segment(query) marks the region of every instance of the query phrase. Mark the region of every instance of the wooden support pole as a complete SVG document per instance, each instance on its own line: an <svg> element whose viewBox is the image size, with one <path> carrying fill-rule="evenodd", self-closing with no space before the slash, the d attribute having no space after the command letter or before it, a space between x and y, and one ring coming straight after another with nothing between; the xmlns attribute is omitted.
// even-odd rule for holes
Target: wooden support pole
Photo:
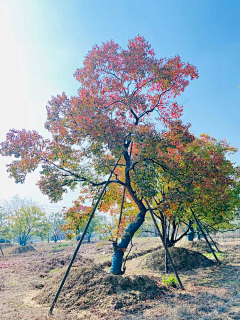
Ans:
<svg viewBox="0 0 240 320"><path fill-rule="evenodd" d="M168 249L166 245L165 246L165 242L158 226L155 218L151 208L147 200L145 200L147 204L149 210L155 226L162 241L164 248L167 253L168 258L171 264L174 271L175 275L182 290L184 290L184 288L181 281L179 276L177 272L177 270L174 264Z"/></svg>
<svg viewBox="0 0 240 320"><path fill-rule="evenodd" d="M203 227L203 223L199 220L198 219L199 222L205 230L210 239L218 252L220 253L221 252L218 248L215 242L212 238L208 231L207 230L207 229L204 225Z"/></svg>
<svg viewBox="0 0 240 320"><path fill-rule="evenodd" d="M211 251L214 256L215 259L218 264L222 264L221 263L218 259L209 241L208 240L206 235L203 230L201 225L198 220L194 212L190 206L190 209L195 220L201 232L209 247Z"/></svg>
<svg viewBox="0 0 240 320"><path fill-rule="evenodd" d="M126 190L126 186L124 186L123 194L122 199L120 213L118 224L117 231L116 243L118 242L119 230L121 222L123 210L125 197Z"/></svg>
<svg viewBox="0 0 240 320"><path fill-rule="evenodd" d="M166 248L167 246L167 223L166 216L164 216L164 224L165 236L164 239ZM165 273L168 273L168 261L167 256L167 252L165 249Z"/></svg>
<svg viewBox="0 0 240 320"><path fill-rule="evenodd" d="M0 245L0 250L4 258L4 254Z"/></svg>
<svg viewBox="0 0 240 320"><path fill-rule="evenodd" d="M121 154L113 169L110 174L110 175L103 188L101 192L90 216L84 231L79 242L71 260L67 270L60 285L58 290L52 303L51 307L49 311L49 314L52 314L54 307L57 301L59 295L61 291L69 273L71 268L74 261L85 236L91 221L94 215L100 201L103 195L112 176L121 158L122 154Z"/></svg>

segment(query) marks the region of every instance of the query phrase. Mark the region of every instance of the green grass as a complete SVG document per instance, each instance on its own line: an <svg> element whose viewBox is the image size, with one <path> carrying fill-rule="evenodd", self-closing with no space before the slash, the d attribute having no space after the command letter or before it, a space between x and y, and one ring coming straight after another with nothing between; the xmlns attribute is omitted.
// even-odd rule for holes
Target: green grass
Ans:
<svg viewBox="0 0 240 320"><path fill-rule="evenodd" d="M209 279L201 278L203 279L199 279L197 284L195 285L198 286L203 286L208 284L210 280Z"/></svg>
<svg viewBox="0 0 240 320"><path fill-rule="evenodd" d="M61 244L57 244L51 249L54 250L66 247L70 246L74 246L73 245L72 241L71 243Z"/></svg>
<svg viewBox="0 0 240 320"><path fill-rule="evenodd" d="M14 286L18 285L18 282L19 281L15 280L10 283L9 284L10 286Z"/></svg>
<svg viewBox="0 0 240 320"><path fill-rule="evenodd" d="M60 271L60 269L58 268L54 269L53 269L48 272L51 273L52 273Z"/></svg>
<svg viewBox="0 0 240 320"><path fill-rule="evenodd" d="M207 253L203 255L206 256L208 258L214 258L214 255L211 253ZM223 257L223 253L215 252L215 255L218 257L216 258L220 258Z"/></svg>
<svg viewBox="0 0 240 320"><path fill-rule="evenodd" d="M50 257L53 256L53 253L49 253L49 255L48 253L46 257Z"/></svg>
<svg viewBox="0 0 240 320"><path fill-rule="evenodd" d="M162 279L162 284L163 284L174 287L176 288L178 283L176 276L173 274L172 274L168 276L163 276Z"/></svg>

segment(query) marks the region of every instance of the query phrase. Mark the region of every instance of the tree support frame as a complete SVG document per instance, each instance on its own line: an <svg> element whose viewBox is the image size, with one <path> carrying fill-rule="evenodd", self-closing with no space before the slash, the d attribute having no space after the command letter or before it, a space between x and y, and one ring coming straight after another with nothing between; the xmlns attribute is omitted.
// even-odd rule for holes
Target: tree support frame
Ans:
<svg viewBox="0 0 240 320"><path fill-rule="evenodd" d="M67 270L64 276L57 292L50 308L49 313L50 314L52 314L54 307L57 301L59 295L63 287L71 268L73 263L80 248L83 241L85 235L86 235L88 228L95 213L97 209L99 203L103 195L114 172L122 156L122 154L121 154L113 169L110 174L110 175L103 188L94 207L92 212L90 216L84 231L74 253Z"/></svg>
<svg viewBox="0 0 240 320"><path fill-rule="evenodd" d="M217 263L220 265L221 263L217 257L210 243L207 238L206 234L205 234L201 225L194 212L192 208L190 206L190 209L195 220L201 232L209 247Z"/></svg>
<svg viewBox="0 0 240 320"><path fill-rule="evenodd" d="M158 226L155 218L151 208L147 200L145 200L146 202L151 215L152 219L157 230L160 238L163 244L165 251L170 262L174 271L176 277L181 289L184 290L184 288L181 281L176 268L174 263L172 259L168 249L165 243L165 238L164 240L160 230Z"/></svg>

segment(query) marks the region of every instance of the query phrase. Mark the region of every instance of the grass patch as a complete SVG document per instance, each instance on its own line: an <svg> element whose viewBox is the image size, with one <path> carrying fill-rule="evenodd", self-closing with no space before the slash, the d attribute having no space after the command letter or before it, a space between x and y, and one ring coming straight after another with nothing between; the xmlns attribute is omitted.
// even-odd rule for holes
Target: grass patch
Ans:
<svg viewBox="0 0 240 320"><path fill-rule="evenodd" d="M56 250L62 248L70 246L74 246L73 245L72 241L71 243L61 244L57 244L54 248L53 246L52 250Z"/></svg>
<svg viewBox="0 0 240 320"><path fill-rule="evenodd" d="M50 253L46 255L47 258L53 256L53 253Z"/></svg>
<svg viewBox="0 0 240 320"><path fill-rule="evenodd" d="M210 259L214 258L214 255L211 253L204 253L203 255L208 258L212 258ZM223 257L223 253L215 252L215 255L218 257L216 258L220 258Z"/></svg>
<svg viewBox="0 0 240 320"><path fill-rule="evenodd" d="M60 269L58 268L54 269L53 269L48 272L50 273L54 273L60 271Z"/></svg>
<svg viewBox="0 0 240 320"><path fill-rule="evenodd" d="M203 279L199 279L197 284L195 285L198 286L202 286L209 285L211 283L211 279L207 278L201 278Z"/></svg>
<svg viewBox="0 0 240 320"><path fill-rule="evenodd" d="M16 280L14 281L13 281L10 283L9 284L10 286L14 286L18 285L18 281Z"/></svg>
<svg viewBox="0 0 240 320"><path fill-rule="evenodd" d="M175 287L176 289L178 282L176 276L173 274L172 274L168 276L163 276L162 279L162 284L164 284L168 286Z"/></svg>

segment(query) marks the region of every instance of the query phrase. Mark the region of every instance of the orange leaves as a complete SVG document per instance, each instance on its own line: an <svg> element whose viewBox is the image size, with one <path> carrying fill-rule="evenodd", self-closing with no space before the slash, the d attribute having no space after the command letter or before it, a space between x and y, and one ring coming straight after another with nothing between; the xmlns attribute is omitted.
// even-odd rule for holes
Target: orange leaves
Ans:
<svg viewBox="0 0 240 320"><path fill-rule="evenodd" d="M143 113L147 111L153 112L155 108L161 104L160 110L165 110L162 119L178 118L181 113L181 107L177 107L175 102L167 112L163 102L167 93L167 98L179 93L180 88L182 92L188 83L185 79L190 76L193 80L197 75L197 70L191 65L182 63L179 57L167 60L153 58L155 54L150 45L143 37L139 36L129 41L129 45L127 50L123 50L116 44L112 41L105 43L100 47L96 45L88 54L84 62L84 67L76 71L75 76L81 83L81 87L79 90L79 96L84 105L96 105L100 111L103 109L106 113L110 111L114 113L123 124L131 124L130 119L136 119L136 117L128 116L127 112L132 108L138 118L143 117Z"/></svg>
<svg viewBox="0 0 240 320"><path fill-rule="evenodd" d="M8 172L10 172L10 176L14 178L17 183L23 183L25 179L26 174L35 170L40 162L41 160L41 155L45 148L47 144L47 140L45 140L35 131L27 131L24 129L21 131L11 129L7 135L6 141L1 143L0 154L4 156L13 156L19 160L12 161L8 166Z"/></svg>
<svg viewBox="0 0 240 320"><path fill-rule="evenodd" d="M80 201L74 201L74 205L70 208L64 208L63 211L64 218L66 219L66 223L64 224L62 228L66 231L67 230L71 230L75 231L80 229L86 222L91 212L91 207L89 207L82 205Z"/></svg>

